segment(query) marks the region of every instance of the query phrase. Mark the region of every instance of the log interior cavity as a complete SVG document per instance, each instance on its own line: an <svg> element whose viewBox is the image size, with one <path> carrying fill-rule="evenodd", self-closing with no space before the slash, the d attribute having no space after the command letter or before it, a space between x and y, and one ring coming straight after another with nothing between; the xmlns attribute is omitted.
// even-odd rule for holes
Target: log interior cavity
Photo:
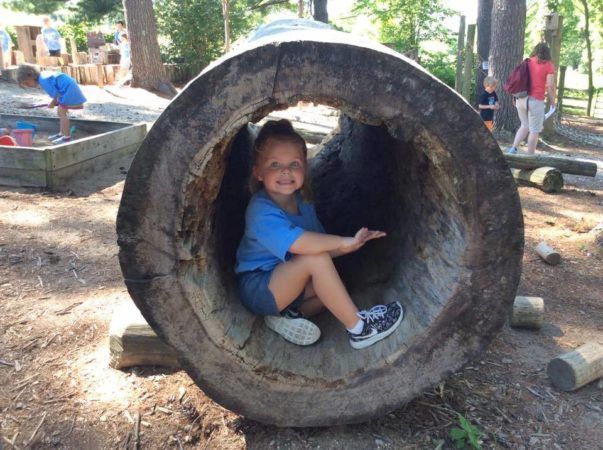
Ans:
<svg viewBox="0 0 603 450"><path fill-rule="evenodd" d="M358 252L335 261L357 305L362 308L400 299L407 316L398 332L370 352L358 352L349 346L344 328L327 312L316 319L323 333L317 345L304 348L288 343L264 326L262 320L246 311L240 304L237 283L234 275L235 253L244 229L244 213L250 196L248 184L251 167L251 150L257 127L251 124L236 130L215 147L203 173L189 182L182 233L183 246L197 258L181 262L180 275L185 280L190 301L212 338L258 372L264 366L267 376L274 376L274 370L304 378L313 377L332 382L347 376L351 372L383 365L389 355L405 351L410 342L426 330L456 289L462 270L459 262L465 247L465 230L454 200L454 182L429 157L446 151L425 133L399 138L392 137L386 125L368 125L344 115L337 128L321 145L321 150L310 162L312 188L317 212L327 231L335 234L352 235L363 226L387 231L387 238L372 242Z"/></svg>

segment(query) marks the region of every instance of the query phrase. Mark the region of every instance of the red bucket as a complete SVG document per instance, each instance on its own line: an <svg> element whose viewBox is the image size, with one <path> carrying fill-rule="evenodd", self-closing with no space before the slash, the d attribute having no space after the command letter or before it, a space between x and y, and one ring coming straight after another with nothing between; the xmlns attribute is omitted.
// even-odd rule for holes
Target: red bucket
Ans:
<svg viewBox="0 0 603 450"><path fill-rule="evenodd" d="M11 136L5 135L1 136L0 137L0 145L3 146L15 146L17 145L15 139L14 140Z"/></svg>
<svg viewBox="0 0 603 450"><path fill-rule="evenodd" d="M12 134L16 141L18 146L32 147L33 143L33 129L12 129Z"/></svg>

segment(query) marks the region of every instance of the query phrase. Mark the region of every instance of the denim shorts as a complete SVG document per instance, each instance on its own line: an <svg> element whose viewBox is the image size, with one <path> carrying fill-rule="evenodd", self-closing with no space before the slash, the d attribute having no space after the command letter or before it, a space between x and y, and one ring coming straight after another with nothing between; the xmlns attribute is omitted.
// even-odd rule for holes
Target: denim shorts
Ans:
<svg viewBox="0 0 603 450"><path fill-rule="evenodd" d="M269 288L270 281L273 271L268 271L257 270L240 273L237 278L239 283L241 300L244 306L252 313L262 316L278 316L279 314L275 298ZM289 306L297 307L304 301L304 289L299 296L295 298Z"/></svg>

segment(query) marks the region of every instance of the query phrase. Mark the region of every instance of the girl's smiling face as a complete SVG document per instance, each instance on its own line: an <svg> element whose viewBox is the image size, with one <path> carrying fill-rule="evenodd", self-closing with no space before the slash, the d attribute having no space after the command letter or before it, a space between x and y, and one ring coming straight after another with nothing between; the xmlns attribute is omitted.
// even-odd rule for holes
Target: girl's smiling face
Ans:
<svg viewBox="0 0 603 450"><path fill-rule="evenodd" d="M267 143L267 147L260 155L253 169L253 174L264 186L268 194L272 196L286 196L291 195L301 188L304 182L306 167L306 163L303 151L297 144L285 141L273 141Z"/></svg>

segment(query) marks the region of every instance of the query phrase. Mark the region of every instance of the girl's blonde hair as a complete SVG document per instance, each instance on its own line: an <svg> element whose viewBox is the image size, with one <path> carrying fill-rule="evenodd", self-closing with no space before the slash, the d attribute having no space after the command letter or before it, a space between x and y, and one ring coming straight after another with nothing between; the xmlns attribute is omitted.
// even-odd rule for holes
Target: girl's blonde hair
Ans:
<svg viewBox="0 0 603 450"><path fill-rule="evenodd" d="M252 166L255 166L266 150L276 143L290 143L299 147L303 155L304 163L306 166L304 183L300 191L304 200L311 200L312 196L308 170L307 169L307 148L305 140L294 129L290 121L285 119L267 121L263 126L254 143L252 157ZM259 191L263 187L263 183L251 175L249 185L252 194Z"/></svg>
<svg viewBox="0 0 603 450"><path fill-rule="evenodd" d="M487 76L484 78L483 85L486 86L495 86L495 88L498 84L498 80L495 77L491 76Z"/></svg>

